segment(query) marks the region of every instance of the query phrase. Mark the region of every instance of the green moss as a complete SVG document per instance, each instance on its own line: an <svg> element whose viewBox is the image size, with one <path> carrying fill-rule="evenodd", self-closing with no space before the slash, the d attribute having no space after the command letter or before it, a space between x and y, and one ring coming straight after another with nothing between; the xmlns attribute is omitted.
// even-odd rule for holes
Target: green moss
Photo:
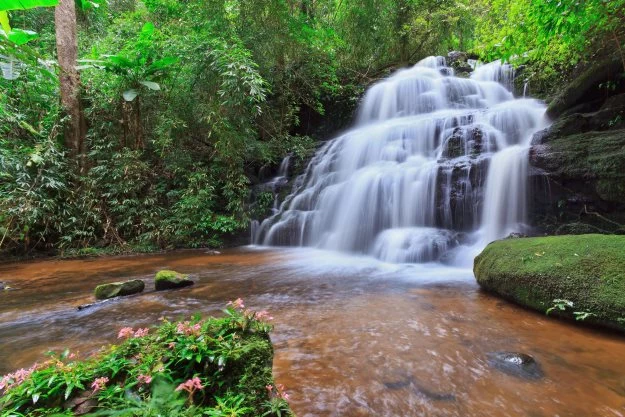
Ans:
<svg viewBox="0 0 625 417"><path fill-rule="evenodd" d="M576 180L583 179L588 182L602 199L608 201L621 202L625 200L625 173L622 168L625 164L625 130L614 130L603 132L589 132L556 138L550 141L548 145L550 150L548 168L552 175L563 180Z"/></svg>
<svg viewBox="0 0 625 417"><path fill-rule="evenodd" d="M625 130L613 130L602 132L588 132L556 138L548 142L549 152L548 171L554 176L563 180L577 180L584 179L603 200L617 202L625 201L625 173L622 168L625 164Z"/></svg>
<svg viewBox="0 0 625 417"><path fill-rule="evenodd" d="M145 287L145 283L141 280L129 280L129 281L109 283L97 286L94 291L95 298L99 300L107 299L119 296L126 296L142 292Z"/></svg>
<svg viewBox="0 0 625 417"><path fill-rule="evenodd" d="M193 285L193 281L189 279L187 274L182 274L175 271L169 270L162 270L157 272L155 276L155 290L162 290L178 288Z"/></svg>
<svg viewBox="0 0 625 417"><path fill-rule="evenodd" d="M589 312L594 314L588 320L613 327L624 328L620 319L625 318L625 236L592 234L572 236L573 235L501 240L492 243L475 259L474 272L480 286L527 307L543 312L553 305L555 298L573 301L573 307L558 313L574 318L574 312Z"/></svg>

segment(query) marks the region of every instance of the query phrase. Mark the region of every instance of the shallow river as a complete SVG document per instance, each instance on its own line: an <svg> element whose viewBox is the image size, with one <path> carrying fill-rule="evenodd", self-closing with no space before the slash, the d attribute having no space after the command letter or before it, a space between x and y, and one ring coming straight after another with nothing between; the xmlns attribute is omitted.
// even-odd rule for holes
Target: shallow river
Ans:
<svg viewBox="0 0 625 417"><path fill-rule="evenodd" d="M625 416L625 338L579 328L520 309L479 291L470 271L437 266L391 265L364 258L344 257L326 252L307 250L264 250L248 248L211 255L199 250L144 256L58 261L43 261L0 265L0 281L7 281L15 290L0 292L0 375L42 359L46 351L68 348L85 356L104 343L114 342L119 328L125 326L143 326L155 323L159 317L182 318L193 312L218 313L227 301L241 296L248 307L270 310L275 317L272 337L276 350L274 369L278 382L285 384L291 395L291 404L298 416L456 416L460 417L509 416L548 417ZM487 354L496 351L524 352L537 358L546 376L538 381L522 380L489 366ZM91 302L94 286L115 279L143 278L147 284L145 294L109 302L79 312L76 306ZM153 293L152 275L164 267L191 274L197 285L182 290Z"/></svg>

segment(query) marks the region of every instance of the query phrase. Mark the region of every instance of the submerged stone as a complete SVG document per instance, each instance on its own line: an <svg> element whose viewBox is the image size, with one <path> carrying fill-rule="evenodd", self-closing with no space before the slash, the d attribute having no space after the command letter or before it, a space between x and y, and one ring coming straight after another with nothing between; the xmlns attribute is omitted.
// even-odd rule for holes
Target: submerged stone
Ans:
<svg viewBox="0 0 625 417"><path fill-rule="evenodd" d="M417 381L410 375L399 380L393 381L384 381L383 384L386 388L391 390L410 389L419 396L432 401L455 401L456 397L453 393L441 392L436 391L424 386L424 385Z"/></svg>
<svg viewBox="0 0 625 417"><path fill-rule="evenodd" d="M155 276L155 288L157 291L162 290L172 289L186 287L194 284L194 282L188 278L188 274L182 274L175 271L167 270L160 270Z"/></svg>
<svg viewBox="0 0 625 417"><path fill-rule="evenodd" d="M95 289L94 293L96 299L101 300L107 299L119 296L126 296L142 292L145 287L145 283L141 280L131 280L123 282L116 282L99 285Z"/></svg>
<svg viewBox="0 0 625 417"><path fill-rule="evenodd" d="M492 352L487 355L489 364L499 370L509 375L525 379L541 379L544 375L540 366L532 356L523 353L511 352Z"/></svg>

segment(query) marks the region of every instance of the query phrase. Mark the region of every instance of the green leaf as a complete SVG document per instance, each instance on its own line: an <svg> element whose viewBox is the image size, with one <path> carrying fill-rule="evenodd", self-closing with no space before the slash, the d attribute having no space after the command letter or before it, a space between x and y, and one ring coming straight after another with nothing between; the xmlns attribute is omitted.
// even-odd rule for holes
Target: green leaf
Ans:
<svg viewBox="0 0 625 417"><path fill-rule="evenodd" d="M116 55L111 55L106 57L108 61L116 66L123 68L131 68L134 66L132 61L122 56Z"/></svg>
<svg viewBox="0 0 625 417"><path fill-rule="evenodd" d="M134 89L129 89L123 93L123 97L125 101L131 102L138 96L138 92Z"/></svg>
<svg viewBox="0 0 625 417"><path fill-rule="evenodd" d="M0 11L13 10L21 10L38 7L53 7L58 5L59 0L2 0L0 3Z"/></svg>
<svg viewBox="0 0 625 417"><path fill-rule="evenodd" d="M153 63L148 67L148 71L154 71L163 69L168 67L178 62L178 58L174 57L165 57L165 58L158 60Z"/></svg>
<svg viewBox="0 0 625 417"><path fill-rule="evenodd" d="M89 9L95 8L99 8L101 4L99 4L101 0L80 0L79 5L80 9L84 11L91 10Z"/></svg>
<svg viewBox="0 0 625 417"><path fill-rule="evenodd" d="M148 22L142 27L141 34L146 35L150 35L153 33L155 28L153 23L152 22Z"/></svg>
<svg viewBox="0 0 625 417"><path fill-rule="evenodd" d="M6 11L0 11L0 25L4 31L5 33L9 33L11 30L8 14Z"/></svg>
<svg viewBox="0 0 625 417"><path fill-rule="evenodd" d="M156 91L160 90L160 85L156 83L151 81L143 80L144 81L139 81L139 83L152 90Z"/></svg>
<svg viewBox="0 0 625 417"><path fill-rule="evenodd" d="M34 39L38 38L39 36L37 33L32 31L19 29L14 29L8 33L8 39L13 43L17 45L23 45Z"/></svg>
<svg viewBox="0 0 625 417"><path fill-rule="evenodd" d="M71 394L73 390L74 386L73 384L69 384L66 389L65 392L64 396L65 400L67 400Z"/></svg>

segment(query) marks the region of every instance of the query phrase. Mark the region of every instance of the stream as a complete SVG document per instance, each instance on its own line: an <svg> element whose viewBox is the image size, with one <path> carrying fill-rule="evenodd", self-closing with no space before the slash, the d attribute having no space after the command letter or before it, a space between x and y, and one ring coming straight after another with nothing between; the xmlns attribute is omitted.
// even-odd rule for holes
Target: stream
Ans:
<svg viewBox="0 0 625 417"><path fill-rule="evenodd" d="M0 281L6 281L13 289L0 292L0 374L43 360L47 351L69 349L85 358L104 344L115 342L119 328L155 325L162 316L171 319L188 317L191 313L218 314L228 301L241 296L251 309L267 309L275 316L272 338L275 348L274 371L278 382L284 384L290 393L292 408L299 417L320 416L514 416L543 417L625 416L625 341L621 337L576 326L521 309L480 291L470 270L435 264L390 264L376 259L305 248L284 249L247 247L225 251L217 255L198 250L149 255L71 260L48 260L0 265ZM534 356L544 372L544 378L529 381L503 372L489 364L488 353L501 351L520 352ZM77 306L93 302L93 289L100 283L135 278L146 280L146 293L107 302L78 311ZM175 291L153 292L153 273L165 268L190 274L196 285Z"/></svg>

